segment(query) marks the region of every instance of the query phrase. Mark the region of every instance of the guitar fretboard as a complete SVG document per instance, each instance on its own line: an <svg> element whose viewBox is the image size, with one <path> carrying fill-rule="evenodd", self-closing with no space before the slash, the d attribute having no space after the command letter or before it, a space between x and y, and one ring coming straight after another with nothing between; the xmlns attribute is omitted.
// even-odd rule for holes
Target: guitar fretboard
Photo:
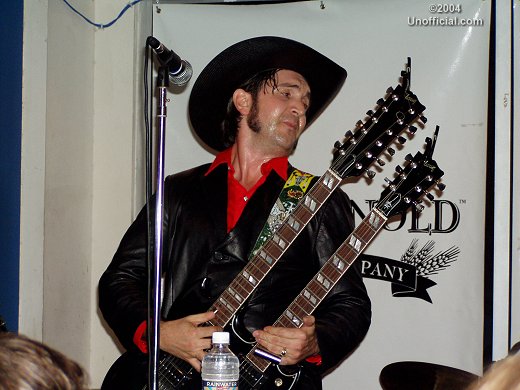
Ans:
<svg viewBox="0 0 520 390"><path fill-rule="evenodd" d="M306 286L273 325L276 326L290 328L298 328L302 326L304 316L312 314L317 307L353 263L382 228L388 219L378 209L374 208L370 213L350 235L327 261L320 270ZM271 362L255 354L255 350L259 347L257 343L246 356L249 361L256 366L258 370L265 372L269 367Z"/></svg>
<svg viewBox="0 0 520 390"><path fill-rule="evenodd" d="M225 327L258 285L265 277L287 249L312 218L342 180L330 168L299 202L293 211L282 224L249 261L244 268L218 298L209 310L215 312L216 316L210 323Z"/></svg>

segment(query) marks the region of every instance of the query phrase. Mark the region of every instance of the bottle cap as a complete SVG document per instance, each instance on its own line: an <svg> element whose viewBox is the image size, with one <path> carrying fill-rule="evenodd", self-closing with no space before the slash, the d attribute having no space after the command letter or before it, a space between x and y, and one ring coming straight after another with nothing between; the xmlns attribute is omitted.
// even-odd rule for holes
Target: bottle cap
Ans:
<svg viewBox="0 0 520 390"><path fill-rule="evenodd" d="M214 332L212 335L212 343L215 344L229 344L230 337L228 332Z"/></svg>

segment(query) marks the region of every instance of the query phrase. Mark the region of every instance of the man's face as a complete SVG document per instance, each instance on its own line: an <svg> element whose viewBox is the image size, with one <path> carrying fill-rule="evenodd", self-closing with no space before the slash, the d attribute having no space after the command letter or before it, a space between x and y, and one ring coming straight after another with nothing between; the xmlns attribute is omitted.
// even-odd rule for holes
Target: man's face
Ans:
<svg viewBox="0 0 520 390"><path fill-rule="evenodd" d="M295 149L298 139L306 126L306 112L310 103L310 88L305 79L299 73L289 70L280 70L276 75L277 87L273 89L271 85L267 85L259 93L247 118L248 125L256 134L256 139L258 147L266 148L266 152L278 155L289 155Z"/></svg>

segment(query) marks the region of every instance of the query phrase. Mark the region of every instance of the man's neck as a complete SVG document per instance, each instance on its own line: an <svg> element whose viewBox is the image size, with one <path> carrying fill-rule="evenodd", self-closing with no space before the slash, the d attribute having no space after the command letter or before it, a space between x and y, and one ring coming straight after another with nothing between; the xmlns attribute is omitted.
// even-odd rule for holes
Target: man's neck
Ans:
<svg viewBox="0 0 520 390"><path fill-rule="evenodd" d="M245 189L249 189L255 185L262 175L261 165L276 156L269 156L254 150L254 148L249 147L238 141L232 146L231 163L234 169L234 177Z"/></svg>

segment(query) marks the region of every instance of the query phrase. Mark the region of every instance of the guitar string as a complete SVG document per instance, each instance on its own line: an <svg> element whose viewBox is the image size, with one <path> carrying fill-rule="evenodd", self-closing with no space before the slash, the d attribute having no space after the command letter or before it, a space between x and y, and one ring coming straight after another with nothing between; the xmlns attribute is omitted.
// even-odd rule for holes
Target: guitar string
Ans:
<svg viewBox="0 0 520 390"><path fill-rule="evenodd" d="M256 254L253 259L258 258L264 264L268 266L268 272L261 271L254 263L254 261L250 261L237 277L230 285L240 287L247 292L247 296L241 296L242 300L242 304L246 300L255 288L264 278L277 261L276 258L280 258L288 247L310 220L313 215L311 211L311 216L304 221L298 216L298 221L301 226L298 232L288 239L287 237L281 237L284 241L284 248L282 248L271 239L266 242L262 247L268 256L276 260L273 264L269 264ZM317 198L314 194L317 191L319 191L321 186L319 182L310 189L310 192L305 196L314 200L318 206L315 210L315 212L319 209L324 202ZM256 281L254 285L244 277L244 271L249 275L253 274L256 278ZM229 312L227 320L220 323L219 326L225 326L238 309L237 307L234 312ZM221 295L217 301L213 306L217 306L220 301L220 298L228 294L229 296L228 287ZM303 202L299 202L295 210L296 215L297 210L301 210L306 207ZM278 256L274 256L272 252L276 250L282 253ZM258 270L263 274L258 277L258 274L254 272L254 268ZM331 195L332 191L327 190L326 198ZM294 232L294 228L289 230Z"/></svg>
<svg viewBox="0 0 520 390"><path fill-rule="evenodd" d="M317 295L319 299L315 302L311 302L301 293L273 325L284 325L288 327L300 327L302 318L301 312L307 315L312 313L329 291L333 288L335 284L369 243L374 236L381 230L386 222L386 218L375 230L368 221L371 215L368 215L360 225L360 228L355 230L340 247L305 288ZM387 194L378 205L382 204L402 186L410 180L409 176L413 173L420 175L419 168L424 168L426 161L419 163L412 161L407 166L404 173L397 179L398 183L394 184L396 189ZM332 259L336 255L344 259L340 254L341 251L353 252L355 257L350 261L347 260L348 266L343 272L338 272L337 267L332 266ZM423 195L431 186L433 182L424 177L411 186L406 192L402 194L402 200L419 187L421 188L420 195ZM348 246L348 239L353 236L363 240L364 245L358 252ZM328 276L332 284L326 288L317 279L321 275ZM300 325L298 325L287 316L288 312L295 313ZM258 368L264 371L272 364L264 360L266 366ZM431 181L427 188L422 188L425 181ZM257 345L245 357L256 356L251 355ZM331 277L330 273L334 273L337 276ZM324 293L318 294L318 289ZM372 210L371 214L377 212ZM311 310L306 308L310 306ZM326 271L330 271L329 275ZM320 299L319 295L322 295Z"/></svg>
<svg viewBox="0 0 520 390"><path fill-rule="evenodd" d="M300 294L274 324L274 326L281 324L294 327L300 327L302 323L302 315L295 310L299 307L306 315L311 314L350 266L357 257L371 241L371 236L374 237L384 225L386 220L375 229L368 222L371 215L369 214L360 225L360 227L354 231L326 263L314 278L309 283L304 290L309 290L320 298L315 302L311 302L302 294ZM348 267L342 272L338 272L337 267L332 266L332 260L336 254L343 259L340 253L342 251L352 252L355 257L350 261L347 260ZM354 250L348 246L348 242L351 236L355 236L357 240L362 238L364 246L358 250ZM399 182L396 186L397 189L406 182L411 172L416 172L416 168L411 163L407 166L412 168L406 175L402 175ZM332 284L326 288L324 285L317 280L320 275L328 276ZM300 325L296 324L294 321L287 317L287 312L295 313ZM413 191L415 185L404 194L403 198ZM299 303L303 301L303 305L310 306L312 310L308 310ZM264 371L270 366L271 362L267 362ZM246 355L249 357L257 345ZM330 277L332 272L340 276ZM422 178L419 182L419 185L427 179ZM317 289L318 289L325 294L318 294ZM386 198L396 192L393 190ZM371 214L376 212L372 210ZM368 233L369 237L365 237ZM326 271L330 271L329 275Z"/></svg>
<svg viewBox="0 0 520 390"><path fill-rule="evenodd" d="M368 128L366 133L362 132L359 139L363 139L372 129L380 120L380 119L385 113L382 109L382 107L386 105L381 105L377 111L381 110L380 114L376 119L375 121L373 117L371 117L371 123ZM339 158L340 161L335 166L337 167L339 163L343 163L350 154L347 152L344 156L340 155ZM417 118L417 116L413 116L407 123L407 124L402 125L402 127L401 131L410 123ZM398 100L394 100L392 95L387 99L391 99L388 105L388 107L390 107ZM251 351L246 355L250 357L254 350L257 346L256 344ZM380 138L378 138L369 145L369 148L373 146L379 139ZM397 122L397 120L392 123L390 127L394 126ZM277 322L281 320L283 318L287 318L283 315L282 315ZM356 147L355 146L357 145L351 145L351 149ZM397 136L400 132L400 131L395 135ZM293 321L289 323L293 324ZM367 150L366 148L365 151ZM309 314L311 313L306 313ZM269 364L270 366L270 361Z"/></svg>
<svg viewBox="0 0 520 390"><path fill-rule="evenodd" d="M277 320L273 326L277 326L286 319L288 323L283 325L289 325L294 328L299 327L292 321L286 317L286 311L292 308L299 298L303 298L303 300L313 306L313 310L319 305L320 301L315 305L309 301L300 293L296 298L291 304ZM322 273L322 270L329 264L330 258L318 273L307 285L304 289L308 289L314 292L316 290L309 288L313 283L317 283L317 285L327 293L330 291L330 288L326 291L320 283L316 281L317 276ZM365 223L361 223L359 227L360 229L360 233L365 234L364 230L372 230ZM255 345L246 356L254 356L254 350L259 346L256 343ZM265 361L267 365L263 370L264 372L270 365L272 363L262 359L261 361ZM304 310L306 315L313 313L311 312L307 312ZM331 257L339 251L337 251L330 257ZM301 324L301 318L299 318ZM348 236L351 237L351 235Z"/></svg>

